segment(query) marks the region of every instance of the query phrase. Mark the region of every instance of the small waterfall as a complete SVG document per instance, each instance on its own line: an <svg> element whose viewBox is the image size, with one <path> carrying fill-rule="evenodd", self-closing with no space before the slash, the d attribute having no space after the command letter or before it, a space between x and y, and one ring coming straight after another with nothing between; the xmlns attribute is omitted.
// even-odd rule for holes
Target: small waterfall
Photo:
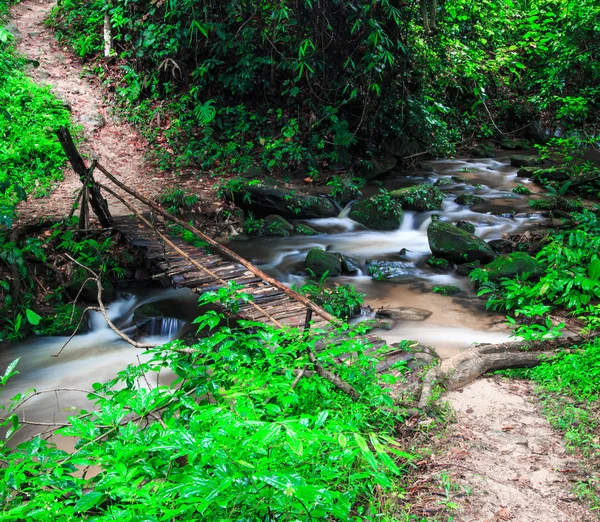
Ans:
<svg viewBox="0 0 600 522"><path fill-rule="evenodd" d="M154 318L144 325L144 331L147 336L157 336L161 338L165 338L171 340L175 338L177 333L181 327L185 325L186 322L175 318L165 317L163 318Z"/></svg>
<svg viewBox="0 0 600 522"><path fill-rule="evenodd" d="M344 219L348 218L352 207L355 202L356 201L351 201L351 202L347 204L337 217L340 219Z"/></svg>

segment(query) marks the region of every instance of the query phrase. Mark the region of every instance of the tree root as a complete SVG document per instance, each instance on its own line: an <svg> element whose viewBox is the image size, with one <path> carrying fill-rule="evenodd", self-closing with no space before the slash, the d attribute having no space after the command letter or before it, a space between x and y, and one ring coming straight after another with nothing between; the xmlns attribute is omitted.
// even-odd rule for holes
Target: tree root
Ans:
<svg viewBox="0 0 600 522"><path fill-rule="evenodd" d="M480 345L455 355L448 359L444 360L437 366L428 370L423 379L421 394L418 406L421 410L430 404L435 385L442 385L446 391L456 390L472 382L485 373L491 371L515 368L531 368L555 357L558 353L558 348L567 349L581 341L580 337L570 339L527 342L516 342Z"/></svg>

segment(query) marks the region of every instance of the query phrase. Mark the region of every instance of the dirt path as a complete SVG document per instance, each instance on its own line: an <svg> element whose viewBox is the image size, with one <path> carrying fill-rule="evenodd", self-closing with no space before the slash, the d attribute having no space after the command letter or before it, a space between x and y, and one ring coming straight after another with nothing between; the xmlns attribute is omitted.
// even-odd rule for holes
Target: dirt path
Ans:
<svg viewBox="0 0 600 522"><path fill-rule="evenodd" d="M444 443L446 447L436 464L436 468L446 470L452 483L462 492L455 501L460 507L453 520L463 522L585 522L598 521L600 517L578 502L572 490L576 482L583 479L581 464L576 457L566 452L563 439L540 414L529 382L483 378L459 391L449 393L446 398L457 413L457 421Z"/></svg>
<svg viewBox="0 0 600 522"><path fill-rule="evenodd" d="M147 141L131 126L111 116L108 103L104 100L101 86L86 77L80 62L57 42L53 31L45 26L44 22L55 2L44 0L28 0L14 6L11 12L17 38L17 48L19 52L40 63L39 67L31 68L29 74L37 83L50 85L54 93L71 108L72 120L82 126L84 131L84 141L78 148L90 158L99 158L102 163L115 173L127 184L147 196L153 196L175 181L173 176L154 172L144 156L149 147ZM72 205L75 192L81 187L80 181L71 169L67 167L65 178L49 197L27 201L19 207L19 222L24 223L35 222L44 217L59 217L67 215ZM111 211L116 215L130 213L119 202L109 200Z"/></svg>

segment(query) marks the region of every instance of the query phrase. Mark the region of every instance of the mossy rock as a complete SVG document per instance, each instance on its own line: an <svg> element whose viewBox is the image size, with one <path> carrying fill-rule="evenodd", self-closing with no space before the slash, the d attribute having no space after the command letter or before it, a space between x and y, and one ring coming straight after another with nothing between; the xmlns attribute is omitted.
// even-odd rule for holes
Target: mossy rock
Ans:
<svg viewBox="0 0 600 522"><path fill-rule="evenodd" d="M450 177L442 177L437 180L434 184L434 186L447 186L452 185L456 182Z"/></svg>
<svg viewBox="0 0 600 522"><path fill-rule="evenodd" d="M542 264L533 257L526 253L522 252L513 252L515 253L500 256L490 263L485 268L489 275L490 280L494 281L503 278L512 278L526 273L530 274L530 277L539 278L544 272L544 268Z"/></svg>
<svg viewBox="0 0 600 522"><path fill-rule="evenodd" d="M360 170L360 175L367 180L372 180L392 170L397 165L397 159L393 156L389 156L364 162L363 166Z"/></svg>
<svg viewBox="0 0 600 522"><path fill-rule="evenodd" d="M503 254L508 253L512 253L515 249L516 246L514 242L504 239L497 239L488 241L488 245L490 245L493 249L499 253Z"/></svg>
<svg viewBox="0 0 600 522"><path fill-rule="evenodd" d="M477 204L484 203L487 201L483 198L472 194L462 194L455 199L455 202L460 205L467 206L471 206Z"/></svg>
<svg viewBox="0 0 600 522"><path fill-rule="evenodd" d="M246 212L250 212L257 217L261 217L276 214L285 218L306 219L336 217L339 213L338 207L327 197L313 195L286 188L279 182L271 178L249 180L244 178L238 178L228 183L222 190L224 197Z"/></svg>
<svg viewBox="0 0 600 522"><path fill-rule="evenodd" d="M340 261L343 274L354 274L360 271L360 267L358 263L353 259L343 254L337 252L333 254L335 254Z"/></svg>
<svg viewBox="0 0 600 522"><path fill-rule="evenodd" d="M409 187L396 190L390 192L390 196L399 202L404 210L412 210L421 212L435 210L440 210L443 202L445 198L445 194L434 185L416 185L418 186Z"/></svg>
<svg viewBox="0 0 600 522"><path fill-rule="evenodd" d="M281 236L286 237L290 235L290 233L294 231L294 226L282 216L276 214L272 214L265 217L264 220L263 234L269 236Z"/></svg>
<svg viewBox="0 0 600 522"><path fill-rule="evenodd" d="M491 158L495 157L495 154L493 146L487 143L480 143L468 150L470 155L476 158Z"/></svg>
<svg viewBox="0 0 600 522"><path fill-rule="evenodd" d="M446 296L453 296L462 293L462 290L458 287L450 285L446 285L442 286L434 286L432 290L434 292L432 293L437 293Z"/></svg>
<svg viewBox="0 0 600 522"><path fill-rule="evenodd" d="M478 261L471 263L464 263L460 265L457 266L456 270L456 274L463 276L468 276L472 270L476 269L481 267L481 263Z"/></svg>
<svg viewBox="0 0 600 522"><path fill-rule="evenodd" d="M469 222L462 220L461 220L456 223L457 227L468 232L472 234L474 234L476 229L475 225Z"/></svg>
<svg viewBox="0 0 600 522"><path fill-rule="evenodd" d="M505 139L501 142L500 147L505 150L523 150L527 145L525 141L523 140L517 140Z"/></svg>
<svg viewBox="0 0 600 522"><path fill-rule="evenodd" d="M376 230L395 230L399 228L402 222L403 216L403 211L400 203L392 199L391 201L383 205L377 200L377 195L360 201L353 206L348 217L362 224L368 228Z"/></svg>
<svg viewBox="0 0 600 522"><path fill-rule="evenodd" d="M450 271L453 265L446 259L433 256L427 260L427 264L431 267L439 271L446 272Z"/></svg>
<svg viewBox="0 0 600 522"><path fill-rule="evenodd" d="M298 234L310 236L315 236L321 234L313 228L308 225L302 224L298 224L295 229L295 232Z"/></svg>
<svg viewBox="0 0 600 522"><path fill-rule="evenodd" d="M330 277L342 275L342 265L339 257L335 253L327 252L319 248L314 248L309 251L305 260L305 267L307 271L314 273L315 276L319 277L323 276L327 271Z"/></svg>
<svg viewBox="0 0 600 522"><path fill-rule="evenodd" d="M156 308L151 304L145 304L135 309L133 316L133 321L138 328L142 326L150 321L157 319L161 319L164 317L164 313Z"/></svg>
<svg viewBox="0 0 600 522"><path fill-rule="evenodd" d="M510 162L513 167L533 167L537 166L542 162L538 156L526 155L514 155L510 157Z"/></svg>
<svg viewBox="0 0 600 522"><path fill-rule="evenodd" d="M488 263L495 259L497 255L491 247L484 241L477 236L448 223L438 221L434 221L429 226L427 230L428 241L431 250L434 256L444 258L454 263L458 264L479 261L483 263Z"/></svg>
<svg viewBox="0 0 600 522"><path fill-rule="evenodd" d="M533 177L534 173L541 169L538 167L520 167L517 173L517 177L524 178L529 178Z"/></svg>
<svg viewBox="0 0 600 522"><path fill-rule="evenodd" d="M451 178L454 182L459 183L467 183L469 182L468 178L467 178L463 176L452 176Z"/></svg>

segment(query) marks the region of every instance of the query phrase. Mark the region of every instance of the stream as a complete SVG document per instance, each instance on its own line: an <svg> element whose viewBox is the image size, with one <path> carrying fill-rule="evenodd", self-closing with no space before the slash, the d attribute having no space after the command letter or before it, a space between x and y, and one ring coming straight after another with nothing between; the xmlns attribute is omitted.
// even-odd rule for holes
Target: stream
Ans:
<svg viewBox="0 0 600 522"><path fill-rule="evenodd" d="M306 279L304 260L309 249L320 247L343 253L357 261L361 268L357 275L334 278L334 283L350 283L367 296L364 302L372 307L408 307L428 310L432 315L423 321L400 321L390 330L377 333L390 343L409 338L434 347L442 358L477 343L508 341L510 333L505 326L503 316L486 312L483 300L477 298L467 278L451 273L438 273L424 262L431 256L425 232L433 214L437 214L447 221L465 220L476 225L476 235L489 240L524 231L541 222L541 216L527 213L529 196L517 195L510 190L517 185L516 168L511 167L507 159L449 160L425 162L422 169L390 176L382 183L365 187L365 196L381 188L392 189L428 182L432 183L441 177L462 176L468 181L440 187L447 195L442 211L417 213L407 211L400 229L388 232L368 230L347 217L348 209L344 209L337 218L302 221L320 232L319 236L253 237L249 242L231 241L228 246L286 284L301 285ZM88 333L76 335L57 357L53 357L66 343L67 337L29 338L21 343L3 344L0 348L0 373L14 360L20 357L19 374L10 380L0 400L5 405L15 394L33 387L37 390L60 388L91 389L92 383L108 381L127 365L141 360L143 351L130 346L109 329L100 313L92 313ZM142 305L151 303L165 313L163 318L146 325L144 342L165 343L193 329L190 322L198 314L197 297L188 290L163 290L139 288L131 289L108 307L111 320L126 332L134 332L133 313ZM63 392L38 395L28 402L19 414L22 419L46 422L63 422L75 410L89 406L85 393ZM390 280L375 280L365 272L366 260L402 261L402 273ZM455 196L469 192L485 198L486 202L469 208L455 204ZM455 285L463 292L453 298L431 292L434 285ZM41 430L38 426L26 426L18 435L17 442Z"/></svg>

